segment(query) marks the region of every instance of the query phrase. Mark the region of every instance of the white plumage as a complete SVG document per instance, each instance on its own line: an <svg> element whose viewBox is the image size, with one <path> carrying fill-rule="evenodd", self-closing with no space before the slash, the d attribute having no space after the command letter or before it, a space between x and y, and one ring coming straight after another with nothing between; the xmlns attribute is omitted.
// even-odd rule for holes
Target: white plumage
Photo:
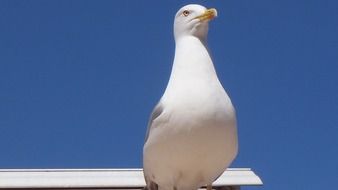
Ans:
<svg viewBox="0 0 338 190"><path fill-rule="evenodd" d="M176 45L174 62L169 82L163 95L153 112L150 119L143 151L144 173L148 189L173 190L192 190L204 185L209 185L222 174L236 156L237 152L237 139L236 118L234 109L230 99L219 81L206 45L206 39L208 31L208 21L217 15L216 9L208 9L199 5L188 5L181 8L176 14L174 24L174 32Z"/></svg>

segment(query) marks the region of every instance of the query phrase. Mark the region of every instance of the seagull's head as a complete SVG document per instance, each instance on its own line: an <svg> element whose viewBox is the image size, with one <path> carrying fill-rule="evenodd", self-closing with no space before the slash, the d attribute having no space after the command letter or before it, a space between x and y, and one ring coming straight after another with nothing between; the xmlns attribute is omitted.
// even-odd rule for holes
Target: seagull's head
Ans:
<svg viewBox="0 0 338 190"><path fill-rule="evenodd" d="M174 31L175 39L177 39L183 36L194 36L204 40L206 38L208 31L208 23L209 21L217 16L217 12L215 8L208 9L203 6L195 4L191 4L183 7L176 13L174 23Z"/></svg>

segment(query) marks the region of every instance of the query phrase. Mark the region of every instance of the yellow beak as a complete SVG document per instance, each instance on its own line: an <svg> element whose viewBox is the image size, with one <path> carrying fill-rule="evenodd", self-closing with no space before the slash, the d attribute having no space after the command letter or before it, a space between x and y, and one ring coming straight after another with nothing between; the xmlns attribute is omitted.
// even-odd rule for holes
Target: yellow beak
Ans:
<svg viewBox="0 0 338 190"><path fill-rule="evenodd" d="M200 21L210 20L216 17L217 15L217 10L214 8L209 8L211 9L207 9L202 15L195 17L198 19L200 19Z"/></svg>

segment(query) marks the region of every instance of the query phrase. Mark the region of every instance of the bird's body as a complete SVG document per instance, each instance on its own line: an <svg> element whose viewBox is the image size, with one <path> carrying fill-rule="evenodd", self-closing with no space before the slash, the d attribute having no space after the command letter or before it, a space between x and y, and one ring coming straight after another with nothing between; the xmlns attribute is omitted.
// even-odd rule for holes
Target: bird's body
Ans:
<svg viewBox="0 0 338 190"><path fill-rule="evenodd" d="M175 34L176 46L174 62L169 82L165 91L160 101L154 110L149 123L148 130L143 152L144 156L144 172L148 188L151 190L155 183L162 190L171 190L175 189L180 190L191 190L196 189L203 185L211 184L216 178L224 172L236 155L237 151L237 136L235 112L230 99L218 79L213 64L206 46L204 35L200 35L207 32L207 30L200 33L196 32L197 35L189 35ZM182 8L182 10L206 11L204 7L197 5L189 5ZM207 27L207 22L203 22L202 25L196 27ZM180 14L180 10L176 16Z"/></svg>

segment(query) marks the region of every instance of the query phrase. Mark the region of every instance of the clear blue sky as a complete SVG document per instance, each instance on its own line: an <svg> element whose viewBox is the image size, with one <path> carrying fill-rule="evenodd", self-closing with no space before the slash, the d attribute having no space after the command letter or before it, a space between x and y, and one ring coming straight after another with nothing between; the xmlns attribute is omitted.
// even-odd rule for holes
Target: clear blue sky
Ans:
<svg viewBox="0 0 338 190"><path fill-rule="evenodd" d="M0 168L102 168L141 167L143 141L149 114L165 89L169 76L174 53L174 44L172 29L174 15L181 6L193 2L218 9L219 15L210 25L209 44L220 79L230 95L237 110L239 130L240 152L232 167L251 167L264 180L265 186L259 189L283 190L290 187L294 189L331 189L338 177L338 0L292 0L276 1L266 0L188 1L136 1L0 1Z"/></svg>

